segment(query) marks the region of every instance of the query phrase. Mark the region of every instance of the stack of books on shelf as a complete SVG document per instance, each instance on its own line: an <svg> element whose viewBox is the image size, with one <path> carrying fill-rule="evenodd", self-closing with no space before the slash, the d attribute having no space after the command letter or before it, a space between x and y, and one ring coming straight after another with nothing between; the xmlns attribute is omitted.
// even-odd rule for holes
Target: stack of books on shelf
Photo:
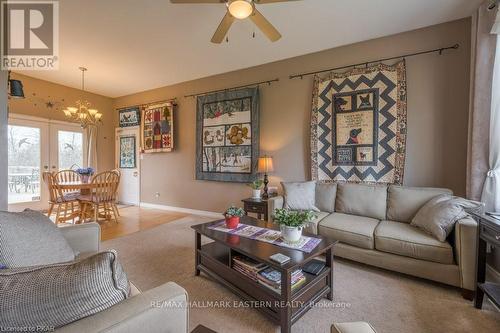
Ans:
<svg viewBox="0 0 500 333"><path fill-rule="evenodd" d="M253 280L258 281L257 275L259 271L267 268L268 266L263 263L258 262L247 257L241 256L236 256L232 258L233 265L233 269L243 274Z"/></svg>
<svg viewBox="0 0 500 333"><path fill-rule="evenodd" d="M268 288L278 293L281 293L281 273L273 268L267 268L258 272L257 277L259 283ZM293 272L291 278L291 287L292 291L296 289L302 285L306 280L306 279L302 271L300 269Z"/></svg>

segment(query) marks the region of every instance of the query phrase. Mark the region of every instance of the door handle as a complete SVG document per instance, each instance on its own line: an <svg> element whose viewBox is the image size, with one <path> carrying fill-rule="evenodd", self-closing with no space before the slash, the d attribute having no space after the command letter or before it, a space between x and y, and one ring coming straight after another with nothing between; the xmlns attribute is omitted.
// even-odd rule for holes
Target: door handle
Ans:
<svg viewBox="0 0 500 333"><path fill-rule="evenodd" d="M53 164L52 169L56 169L56 166L54 165Z"/></svg>
<svg viewBox="0 0 500 333"><path fill-rule="evenodd" d="M138 172L136 170L133 174L134 177L137 177L138 176Z"/></svg>
<svg viewBox="0 0 500 333"><path fill-rule="evenodd" d="M44 165L43 167L45 170L49 169L48 165Z"/></svg>

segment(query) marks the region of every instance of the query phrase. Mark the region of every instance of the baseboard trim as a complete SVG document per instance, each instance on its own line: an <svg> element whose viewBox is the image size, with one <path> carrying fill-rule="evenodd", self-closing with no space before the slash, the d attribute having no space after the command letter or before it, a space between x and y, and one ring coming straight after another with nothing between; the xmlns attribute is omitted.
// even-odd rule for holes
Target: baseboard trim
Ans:
<svg viewBox="0 0 500 333"><path fill-rule="evenodd" d="M179 212L189 214L202 216L207 217L222 219L222 214L220 213L208 211L198 210L180 207L164 205L141 202L140 207L163 210Z"/></svg>

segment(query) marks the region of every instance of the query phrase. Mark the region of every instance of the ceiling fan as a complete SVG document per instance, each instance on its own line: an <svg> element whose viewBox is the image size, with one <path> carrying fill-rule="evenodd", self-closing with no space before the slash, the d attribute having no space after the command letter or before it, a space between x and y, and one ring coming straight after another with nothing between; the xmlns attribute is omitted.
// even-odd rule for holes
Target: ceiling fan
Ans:
<svg viewBox="0 0 500 333"><path fill-rule="evenodd" d="M273 42L278 41L281 37L281 35L275 27L257 10L256 5L259 4L265 4L281 2L298 1L301 0L170 0L171 3L178 4L201 3L205 4L214 3L221 3L225 4L228 11L220 23L211 40L211 42L220 44L223 40L236 18L242 20L249 17L257 27Z"/></svg>

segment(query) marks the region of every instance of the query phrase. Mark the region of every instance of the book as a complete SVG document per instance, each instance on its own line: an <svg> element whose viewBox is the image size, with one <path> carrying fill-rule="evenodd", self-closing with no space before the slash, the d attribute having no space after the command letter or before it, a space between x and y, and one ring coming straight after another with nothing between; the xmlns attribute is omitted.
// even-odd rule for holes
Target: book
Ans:
<svg viewBox="0 0 500 333"><path fill-rule="evenodd" d="M278 271L272 268L268 268L261 271L257 274L258 283L278 293L282 292L281 291L281 272ZM297 270L291 273L291 287L293 291L306 281L306 278L301 270Z"/></svg>
<svg viewBox="0 0 500 333"><path fill-rule="evenodd" d="M303 271L314 275L318 275L323 269L325 266L326 265L324 261L317 259L312 259L312 260L305 264L302 268Z"/></svg>
<svg viewBox="0 0 500 333"><path fill-rule="evenodd" d="M288 262L292 259L291 258L287 256L280 253L273 254L275 255L270 256L270 259L280 264L283 264Z"/></svg>

